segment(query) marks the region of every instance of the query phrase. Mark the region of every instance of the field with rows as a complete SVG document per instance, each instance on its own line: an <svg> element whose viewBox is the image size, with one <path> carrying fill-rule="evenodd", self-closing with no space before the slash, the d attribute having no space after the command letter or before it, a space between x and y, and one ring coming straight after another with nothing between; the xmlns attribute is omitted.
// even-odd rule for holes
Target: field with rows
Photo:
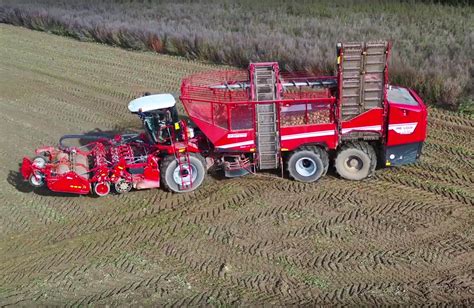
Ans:
<svg viewBox="0 0 474 308"><path fill-rule="evenodd" d="M132 305L244 305L255 304L358 305L447 303L468 306L474 304L474 119L438 109L429 109L429 134L422 158L417 164L399 168L377 170L374 179L358 182L343 181L331 173L317 183L305 184L267 174L226 180L217 174L211 174L196 192L185 194L172 194L160 189L133 192L101 198L55 194L41 189L34 191L18 175L18 164L24 155L31 155L37 146L55 144L62 134L118 131L140 129L139 120L127 111L127 102L146 91L178 94L181 78L191 73L222 68L215 66L147 52L133 52L0 24L0 306L17 305Z"/></svg>

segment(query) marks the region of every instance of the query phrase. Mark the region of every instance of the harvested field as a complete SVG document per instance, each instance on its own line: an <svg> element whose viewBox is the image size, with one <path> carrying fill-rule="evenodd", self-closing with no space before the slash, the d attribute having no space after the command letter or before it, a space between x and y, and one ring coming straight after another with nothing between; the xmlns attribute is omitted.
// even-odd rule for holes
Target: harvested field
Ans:
<svg viewBox="0 0 474 308"><path fill-rule="evenodd" d="M414 166L378 170L374 179L360 182L348 182L331 175L314 184L304 184L267 174L236 179L222 179L210 175L203 186L194 193L172 194L158 189L100 198L54 194L43 190L33 191L21 181L17 169L23 155L30 155L37 146L56 143L62 134L137 128L138 120L126 111L128 100L146 91L178 93L180 79L187 74L217 67L173 57L127 51L4 25L0 25L0 225L0 305L64 304L73 305L133 304L188 305L211 304L334 304L353 305L447 303L469 306L474 303L474 120L450 112L430 109L429 136L421 161Z"/></svg>

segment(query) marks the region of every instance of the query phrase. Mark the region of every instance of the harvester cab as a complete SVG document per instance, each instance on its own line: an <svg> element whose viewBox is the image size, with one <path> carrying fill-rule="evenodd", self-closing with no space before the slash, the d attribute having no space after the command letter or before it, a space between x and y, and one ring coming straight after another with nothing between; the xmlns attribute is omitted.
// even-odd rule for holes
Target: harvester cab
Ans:
<svg viewBox="0 0 474 308"><path fill-rule="evenodd" d="M174 98L171 94L156 94L154 95L146 94L143 96L133 100L129 103L128 108L130 112L138 114L143 123L146 134L151 144L168 144L174 141L178 141L182 139L178 116L178 112L176 106L176 102ZM178 140L169 140L173 136Z"/></svg>

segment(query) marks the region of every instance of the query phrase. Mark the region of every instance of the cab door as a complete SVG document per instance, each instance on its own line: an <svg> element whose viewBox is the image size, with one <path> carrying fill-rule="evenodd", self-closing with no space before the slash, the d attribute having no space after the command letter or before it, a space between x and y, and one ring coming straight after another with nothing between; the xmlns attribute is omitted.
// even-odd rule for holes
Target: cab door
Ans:
<svg viewBox="0 0 474 308"><path fill-rule="evenodd" d="M385 151L386 165L400 165L415 162L417 158L421 155L421 151L422 145L426 138L427 116L427 111L425 106L421 99L411 90L399 87L390 87L387 93L387 98L389 105L389 111L387 127L387 137Z"/></svg>

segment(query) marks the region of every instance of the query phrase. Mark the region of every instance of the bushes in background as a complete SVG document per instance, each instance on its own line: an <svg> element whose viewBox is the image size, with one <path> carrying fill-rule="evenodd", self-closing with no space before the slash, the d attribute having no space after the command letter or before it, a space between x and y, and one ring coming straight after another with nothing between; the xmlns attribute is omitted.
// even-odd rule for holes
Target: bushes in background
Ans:
<svg viewBox="0 0 474 308"><path fill-rule="evenodd" d="M335 65L335 46L337 41L390 40L394 43L391 65L391 83L413 87L429 103L455 110L461 104L472 104L472 63L474 56L472 48L473 7L461 1L455 1L456 5L446 5L439 2L393 1L334 1L324 4L313 1L276 1L266 0L256 1L244 0L237 2L229 0L171 1L138 1L86 0L64 1L40 0L36 1L20 0L14 1L4 0L0 5L0 22L12 24L68 36L87 41L94 41L130 49L148 50L190 58L244 67L251 61L278 60L285 70L307 70L320 73L332 73Z"/></svg>

